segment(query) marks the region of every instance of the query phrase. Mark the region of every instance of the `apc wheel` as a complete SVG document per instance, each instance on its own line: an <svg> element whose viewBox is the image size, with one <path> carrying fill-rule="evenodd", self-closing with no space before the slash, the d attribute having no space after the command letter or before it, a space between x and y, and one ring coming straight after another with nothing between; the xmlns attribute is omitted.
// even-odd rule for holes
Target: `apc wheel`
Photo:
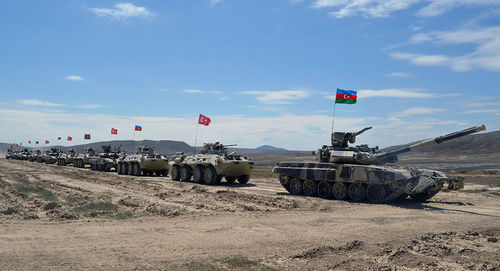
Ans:
<svg viewBox="0 0 500 271"><path fill-rule="evenodd" d="M141 176L141 168L139 164L137 163L133 163L132 166L132 171L134 176Z"/></svg>
<svg viewBox="0 0 500 271"><path fill-rule="evenodd" d="M168 169L165 169L161 170L161 176L166 177L168 174Z"/></svg>
<svg viewBox="0 0 500 271"><path fill-rule="evenodd" d="M322 181L317 184L317 193L319 197L324 198L326 199L331 197L332 195L332 191L331 184L325 181Z"/></svg>
<svg viewBox="0 0 500 271"><path fill-rule="evenodd" d="M162 171L160 170L156 170L155 172L155 176L159 177L162 176Z"/></svg>
<svg viewBox="0 0 500 271"><path fill-rule="evenodd" d="M177 181L181 180L180 179L180 170L179 166L175 165L172 167L171 176L172 180Z"/></svg>
<svg viewBox="0 0 500 271"><path fill-rule="evenodd" d="M368 185L366 193L367 198L370 202L375 203L380 203L384 201L386 193L385 192L385 187L381 185L371 184L372 185Z"/></svg>
<svg viewBox="0 0 500 271"><path fill-rule="evenodd" d="M204 167L200 165L201 166L196 166L193 171L193 178L194 182L199 183L203 183L204 181Z"/></svg>
<svg viewBox="0 0 500 271"><path fill-rule="evenodd" d="M248 182L250 178L251 177L247 175L243 175L241 176L240 176L237 178L239 183L241 184L245 184L248 183Z"/></svg>
<svg viewBox="0 0 500 271"><path fill-rule="evenodd" d="M354 183L349 186L349 196L351 200L357 202L361 201L365 198L366 194L365 193L365 189L363 185L358 183Z"/></svg>
<svg viewBox="0 0 500 271"><path fill-rule="evenodd" d="M332 187L332 193L333 197L337 200L342 200L346 198L347 194L347 188L345 184L340 182L336 182Z"/></svg>
<svg viewBox="0 0 500 271"><path fill-rule="evenodd" d="M225 176L226 182L230 184L232 184L236 181L236 177L233 177Z"/></svg>
<svg viewBox="0 0 500 271"><path fill-rule="evenodd" d="M192 172L191 168L188 166L186 165L182 167L180 171L180 180L184 182L190 181L191 180Z"/></svg>
<svg viewBox="0 0 500 271"><path fill-rule="evenodd" d="M306 180L303 182L303 186L304 194L307 196L312 196L316 195L317 192L316 187L317 189L316 182L312 180Z"/></svg>
<svg viewBox="0 0 500 271"><path fill-rule="evenodd" d="M295 178L293 178L290 182L290 191L292 194L296 194L296 195L304 193L303 192L303 181L299 179Z"/></svg>
<svg viewBox="0 0 500 271"><path fill-rule="evenodd" d="M205 183L210 185L211 184L216 184L217 182L217 173L215 169L211 166L210 166L204 169L204 181Z"/></svg>
<svg viewBox="0 0 500 271"><path fill-rule="evenodd" d="M118 163L117 166L116 171L118 175L122 175L122 163Z"/></svg>

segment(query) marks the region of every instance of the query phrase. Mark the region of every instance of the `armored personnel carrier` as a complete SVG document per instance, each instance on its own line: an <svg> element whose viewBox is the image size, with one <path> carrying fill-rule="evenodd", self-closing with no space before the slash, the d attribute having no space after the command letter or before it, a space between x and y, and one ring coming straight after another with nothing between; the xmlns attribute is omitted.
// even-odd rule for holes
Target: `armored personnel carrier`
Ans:
<svg viewBox="0 0 500 271"><path fill-rule="evenodd" d="M190 181L191 177L195 183L216 184L222 181L223 176L228 183L234 183L237 179L240 184L246 184L249 180L253 168L254 162L245 156L237 155L233 152L228 154L227 147L236 145L225 145L218 142L205 144L199 154L190 154L178 153L172 157L172 161L170 162L172 179L176 181Z"/></svg>
<svg viewBox="0 0 500 271"><path fill-rule="evenodd" d="M167 157L160 155L154 153L154 149L149 146L138 146L136 154L123 156L118 162L117 169L118 174L123 175L129 175L142 176L140 175L151 176L155 175L158 176L167 176L169 171L169 161Z"/></svg>
<svg viewBox="0 0 500 271"><path fill-rule="evenodd" d="M90 164L90 158L94 157L95 155L95 151L93 148L89 147L90 148L85 148L85 152L83 153L77 153L75 157L73 159L73 165L74 167L83 168L86 166L84 165Z"/></svg>
<svg viewBox="0 0 500 271"><path fill-rule="evenodd" d="M111 145L102 145L103 151L95 156L90 158L89 161L91 168L91 170L96 171L102 171L109 172L113 168L117 169L117 164L120 157L122 155L120 149L121 149L121 145L113 150L112 149Z"/></svg>
<svg viewBox="0 0 500 271"><path fill-rule="evenodd" d="M74 160L74 159L77 155L76 151L72 149L70 149L65 152L61 152L59 156L57 158L57 165L61 166L65 166L69 164L73 164Z"/></svg>
<svg viewBox="0 0 500 271"><path fill-rule="evenodd" d="M332 146L324 146L315 152L316 162L278 162L272 172L278 174L278 178L282 186L292 194L303 194L309 196L318 196L324 198L332 198L340 200L362 201L366 199L374 203L381 203L409 196L415 200L424 201L434 196L447 184L449 189L458 189L463 188L463 180L450 177L439 171L399 166L389 164L397 161L397 155L403 153L434 145L460 137L485 130L486 126L482 125L434 138L428 139L390 151L380 151L377 147L371 148L366 145L360 145L350 148L349 143L354 144L357 136L372 127L365 128L358 132L352 133L336 132L331 134Z"/></svg>
<svg viewBox="0 0 500 271"><path fill-rule="evenodd" d="M47 164L53 164L57 162L57 157L59 156L60 152L57 148L51 148L49 152L48 150L44 155L43 158L43 162Z"/></svg>
<svg viewBox="0 0 500 271"><path fill-rule="evenodd" d="M17 154L17 159L20 160L28 160L32 152L28 149L26 148L24 149Z"/></svg>

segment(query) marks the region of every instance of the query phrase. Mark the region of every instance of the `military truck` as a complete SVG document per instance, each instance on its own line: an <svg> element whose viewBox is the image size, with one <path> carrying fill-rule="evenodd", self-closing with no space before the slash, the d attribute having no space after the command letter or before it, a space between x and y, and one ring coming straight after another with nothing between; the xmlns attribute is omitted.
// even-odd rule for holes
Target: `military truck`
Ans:
<svg viewBox="0 0 500 271"><path fill-rule="evenodd" d="M170 164L171 168L171 176L174 181L191 181L191 177L195 183L214 184L220 183L224 176L226 182L232 184L237 180L240 184L245 184L249 181L251 173L253 169L254 162L246 156L238 155L233 152L228 154L227 147L237 145L225 145L218 142L214 143L208 143L204 144L202 149L199 154L190 154L178 153L172 157Z"/></svg>
<svg viewBox="0 0 500 271"><path fill-rule="evenodd" d="M117 164L122 154L120 148L121 150L121 145L113 150L112 149L111 145L103 145L102 147L103 151L95 156L90 158L89 161L91 168L91 170L96 171L103 171L108 172L112 169L117 169Z"/></svg>
<svg viewBox="0 0 500 271"><path fill-rule="evenodd" d="M90 148L85 148L84 153L77 153L73 160L73 166L76 167L80 168L84 168L85 166L90 164L90 158L94 157L95 155L95 151L93 148L89 147Z"/></svg>
<svg viewBox="0 0 500 271"><path fill-rule="evenodd" d="M325 145L314 153L317 161L311 162L278 162L272 172L277 174L281 185L292 194L311 196L318 196L324 198L333 198L337 200L344 200L349 199L356 202L367 199L371 202L378 203L409 197L415 200L424 201L432 197L442 189L445 184L451 189L459 189L463 187L463 181L459 178L454 178L446 175L440 171L406 167L390 164L397 162L397 155L437 144L467 135L485 130L486 126L482 125L438 137L425 140L389 151L381 151L376 147L371 149L368 145L348 146L355 142L358 135L373 127L368 127L353 133L338 132L332 133L331 146Z"/></svg>
<svg viewBox="0 0 500 271"><path fill-rule="evenodd" d="M167 157L154 153L154 149L149 146L138 146L136 154L128 155L123 156L118 162L117 169L117 173L121 175L148 176L167 176L169 171L169 161Z"/></svg>
<svg viewBox="0 0 500 271"><path fill-rule="evenodd" d="M65 152L61 152L59 156L57 158L57 165L61 166L65 166L69 164L73 164L74 160L74 159L77 155L77 153L75 150L71 149L70 149Z"/></svg>

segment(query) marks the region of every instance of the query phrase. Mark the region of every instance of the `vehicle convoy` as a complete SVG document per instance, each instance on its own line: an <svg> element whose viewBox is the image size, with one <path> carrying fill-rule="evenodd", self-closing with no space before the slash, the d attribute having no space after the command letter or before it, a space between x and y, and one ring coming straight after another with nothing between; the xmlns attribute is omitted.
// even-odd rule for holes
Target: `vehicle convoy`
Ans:
<svg viewBox="0 0 500 271"><path fill-rule="evenodd" d="M86 164L87 165L90 164L90 158L94 157L95 155L95 151L93 148L89 147L90 148L85 148L85 152L83 153L77 153L75 157L73 159L73 167L84 168Z"/></svg>
<svg viewBox="0 0 500 271"><path fill-rule="evenodd" d="M172 161L170 162L172 179L176 181L190 181L191 177L195 183L216 184L222 181L223 176L228 183L234 183L237 179L240 184L246 184L249 180L253 168L254 162L245 156L235 154L234 152L228 154L227 147L236 145L224 145L218 142L214 143L209 143L205 144L199 154L190 154L178 153L172 157Z"/></svg>
<svg viewBox="0 0 500 271"><path fill-rule="evenodd" d="M57 158L60 154L60 151L56 148L51 148L50 151L46 151L46 152L43 157L43 162L47 164L53 164L57 162Z"/></svg>
<svg viewBox="0 0 500 271"><path fill-rule="evenodd" d="M111 145L102 145L103 150L104 151L90 158L89 161L91 168L91 170L96 171L102 171L109 172L112 168L117 169L117 165L118 161L121 157L123 155L120 150L121 149L121 145L113 150L112 149Z"/></svg>
<svg viewBox="0 0 500 271"><path fill-rule="evenodd" d="M324 198L333 198L337 200L343 200L362 201L366 199L374 203L381 203L410 196L413 200L424 201L432 197L440 191L446 182L449 189L457 190L463 188L463 182L461 178L452 178L439 171L391 165L398 160L397 155L403 153L434 145L460 137L485 130L486 126L482 125L438 137L425 140L389 151L379 151L378 147L371 148L366 145L359 145L351 148L348 143L355 144L356 136L373 127L368 127L354 133L336 132L331 135L331 146L324 146L315 152L316 162L278 162L272 172L278 174L278 178L282 186L292 194L303 194L309 196L318 196Z"/></svg>
<svg viewBox="0 0 500 271"><path fill-rule="evenodd" d="M121 175L150 176L156 175L157 176L167 176L169 171L169 161L167 157L154 153L154 149L149 146L138 146L136 154L128 155L122 157L118 162L117 169L117 173Z"/></svg>
<svg viewBox="0 0 500 271"><path fill-rule="evenodd" d="M61 166L65 166L69 164L73 164L74 160L74 159L77 155L77 153L75 150L71 149L70 149L65 152L61 152L59 156L57 158L57 165Z"/></svg>

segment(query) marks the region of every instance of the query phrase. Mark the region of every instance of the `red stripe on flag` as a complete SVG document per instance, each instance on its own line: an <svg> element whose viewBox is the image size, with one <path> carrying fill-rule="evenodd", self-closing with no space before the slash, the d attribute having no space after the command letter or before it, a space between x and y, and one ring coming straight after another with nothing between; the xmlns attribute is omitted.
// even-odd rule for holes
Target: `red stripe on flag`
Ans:
<svg viewBox="0 0 500 271"><path fill-rule="evenodd" d="M340 94L336 94L336 99L343 99L352 100L356 100L357 96L356 95Z"/></svg>

